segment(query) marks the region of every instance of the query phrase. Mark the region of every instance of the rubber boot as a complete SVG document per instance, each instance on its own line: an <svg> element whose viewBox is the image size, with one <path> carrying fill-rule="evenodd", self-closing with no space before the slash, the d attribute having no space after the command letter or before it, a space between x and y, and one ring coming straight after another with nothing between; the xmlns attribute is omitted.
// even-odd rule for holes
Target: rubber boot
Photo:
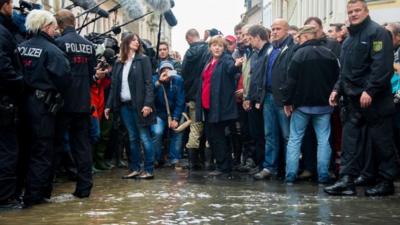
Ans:
<svg viewBox="0 0 400 225"><path fill-rule="evenodd" d="M199 149L188 149L189 165L189 169L192 170L201 170L202 168L202 167L199 160Z"/></svg>

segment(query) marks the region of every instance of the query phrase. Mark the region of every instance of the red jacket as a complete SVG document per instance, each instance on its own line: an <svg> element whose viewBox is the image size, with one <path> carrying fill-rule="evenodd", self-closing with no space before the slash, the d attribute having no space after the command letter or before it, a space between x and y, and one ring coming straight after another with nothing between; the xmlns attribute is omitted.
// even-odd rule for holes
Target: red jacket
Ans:
<svg viewBox="0 0 400 225"><path fill-rule="evenodd" d="M91 105L94 109L91 115L100 120L102 117L104 112L105 106L105 101L104 90L109 87L111 83L111 79L109 78L104 78L100 80L99 80L92 84L91 89Z"/></svg>

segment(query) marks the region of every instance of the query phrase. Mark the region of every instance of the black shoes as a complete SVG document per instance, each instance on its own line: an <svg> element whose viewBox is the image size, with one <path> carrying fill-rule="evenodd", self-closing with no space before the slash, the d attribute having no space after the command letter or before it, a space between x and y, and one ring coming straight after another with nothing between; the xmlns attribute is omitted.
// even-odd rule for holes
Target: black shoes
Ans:
<svg viewBox="0 0 400 225"><path fill-rule="evenodd" d="M366 176L361 175L354 180L354 184L357 186L369 186L374 184L374 179L365 177Z"/></svg>
<svg viewBox="0 0 400 225"><path fill-rule="evenodd" d="M24 205L20 202L16 200L9 200L11 201L1 202L0 205L0 211L3 210L5 210L20 209L24 208Z"/></svg>
<svg viewBox="0 0 400 225"><path fill-rule="evenodd" d="M372 197L379 196L384 196L393 195L395 191L394 190L394 186L393 181L385 180L383 180L374 186L365 190L365 195L368 196Z"/></svg>
<svg viewBox="0 0 400 225"><path fill-rule="evenodd" d="M372 183L372 179L364 179L361 177L357 178L354 182L350 176L344 176L338 181L333 185L325 188L324 190L327 194L331 195L342 196L352 196L356 195L355 184L357 180L357 185L368 185ZM387 180L382 180L374 186L369 188L365 188L365 195L371 197L380 196L384 196L393 195L395 191L393 181Z"/></svg>
<svg viewBox="0 0 400 225"><path fill-rule="evenodd" d="M356 195L356 191L353 179L349 176L345 175L347 176L344 176L333 185L328 187L324 188L324 192L325 192L330 195L341 196L352 196Z"/></svg>
<svg viewBox="0 0 400 225"><path fill-rule="evenodd" d="M83 194L75 192L74 191L73 196L74 196L81 199L83 198L87 198L91 195L89 194Z"/></svg>

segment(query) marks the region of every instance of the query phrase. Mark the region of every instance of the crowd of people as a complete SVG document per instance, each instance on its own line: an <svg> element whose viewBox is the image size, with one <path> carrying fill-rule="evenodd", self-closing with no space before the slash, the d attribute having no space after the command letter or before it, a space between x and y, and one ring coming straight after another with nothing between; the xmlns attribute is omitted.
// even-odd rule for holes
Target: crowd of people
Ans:
<svg viewBox="0 0 400 225"><path fill-rule="evenodd" d="M400 101L400 23L379 25L370 18L365 0L350 0L347 5L348 22L341 24L331 24L325 34L321 19L314 17L307 18L303 27L290 26L286 19L278 18L274 20L270 29L258 24L239 24L234 27L234 35L224 35L216 29L206 30L202 39L196 29L188 30L185 37L189 47L182 60L179 53L172 51L167 42L160 42L156 61L144 53L143 42L138 34L127 32L122 35L118 54L111 48L96 56L96 46L75 31L75 16L68 10L62 9L54 15L44 10L32 10L27 17L26 28L31 37L20 40L12 20L12 0L0 0L0 207L28 207L45 202L51 197L54 179L63 175L77 180L73 195L78 198L89 198L93 184L93 173L117 167L128 167L128 173L121 178L153 179L158 168L171 167L180 170L203 170L213 177L229 175L234 171L251 175L256 180L280 178L288 185L293 185L296 181L313 179L323 186L328 195L356 196L356 186L366 186L365 196L382 196L394 194L394 183L400 166L398 157L400 120L398 105ZM188 164L183 163L182 157L187 157Z"/></svg>

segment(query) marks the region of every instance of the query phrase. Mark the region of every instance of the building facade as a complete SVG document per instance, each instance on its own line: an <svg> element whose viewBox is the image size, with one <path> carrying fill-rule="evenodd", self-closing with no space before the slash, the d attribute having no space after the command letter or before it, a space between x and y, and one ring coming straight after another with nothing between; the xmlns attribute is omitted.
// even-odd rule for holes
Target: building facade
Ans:
<svg viewBox="0 0 400 225"><path fill-rule="evenodd" d="M388 22L400 22L400 0L369 0L368 3L372 19L381 24Z"/></svg>
<svg viewBox="0 0 400 225"><path fill-rule="evenodd" d="M262 24L263 18L263 0L244 0L246 12L242 15L242 22L246 23L247 24Z"/></svg>
<svg viewBox="0 0 400 225"><path fill-rule="evenodd" d="M295 25L301 27L306 19L311 16L315 16L320 17L322 21L324 26L328 25L331 23L345 22L346 18L346 8L347 0L271 0L271 8L272 13L269 15L273 18L277 18L279 17L287 19L290 25Z"/></svg>
<svg viewBox="0 0 400 225"><path fill-rule="evenodd" d="M294 25L301 27L306 19L311 16L318 16L322 21L325 28L332 23L343 23L347 20L346 7L348 0L261 0L262 10L262 14L258 19L253 17L250 21L257 21L261 20L263 25L269 28L274 18L279 18L279 17L287 19L290 25ZM400 22L400 0L367 0L372 19L379 23L390 22ZM254 14L252 8L245 13L245 15L250 14L255 16L259 14ZM248 0L244 2L247 4Z"/></svg>

